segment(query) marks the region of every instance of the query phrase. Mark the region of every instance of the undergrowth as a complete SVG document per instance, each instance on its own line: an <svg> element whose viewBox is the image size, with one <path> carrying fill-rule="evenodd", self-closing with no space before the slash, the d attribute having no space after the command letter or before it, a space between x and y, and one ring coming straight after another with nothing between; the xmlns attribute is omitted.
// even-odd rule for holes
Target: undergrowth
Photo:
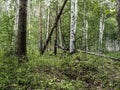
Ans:
<svg viewBox="0 0 120 90"><path fill-rule="evenodd" d="M13 56L6 57L1 51L0 56L0 90L47 90L98 90L96 89L105 90L120 90L120 62L111 60L112 59L101 58L91 55L84 54L82 53L78 53L74 55L71 55L67 54L63 56L58 55L56 56L53 55L48 53L42 56L41 56L37 53L32 54L28 54L28 61L20 64L18 64L17 59L17 57Z"/></svg>

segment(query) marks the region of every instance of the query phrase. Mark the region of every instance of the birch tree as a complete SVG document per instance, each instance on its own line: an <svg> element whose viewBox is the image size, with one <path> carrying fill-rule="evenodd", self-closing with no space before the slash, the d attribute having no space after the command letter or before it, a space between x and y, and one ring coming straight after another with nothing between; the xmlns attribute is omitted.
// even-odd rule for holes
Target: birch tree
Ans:
<svg viewBox="0 0 120 90"><path fill-rule="evenodd" d="M59 42L61 43L59 43L61 48L62 47L63 47L62 37L61 24L61 18L58 23L58 27L59 35ZM58 2L58 8L57 6L58 10L58 14L60 10L60 0L56 1Z"/></svg>
<svg viewBox="0 0 120 90"><path fill-rule="evenodd" d="M58 29L58 25L57 25L55 30L54 43L54 53L56 56L57 52L57 37L58 37L57 33ZM58 10L58 0L56 0L56 18L58 14L59 13Z"/></svg>
<svg viewBox="0 0 120 90"><path fill-rule="evenodd" d="M18 25L19 13L19 0L16 0L15 3L15 13L14 26L14 36L13 40L15 48L14 47L15 54L17 51L17 45L16 47L17 43L17 37Z"/></svg>
<svg viewBox="0 0 120 90"><path fill-rule="evenodd" d="M39 10L40 22L40 52L41 54L43 44L42 33L42 5L40 1L39 2Z"/></svg>
<svg viewBox="0 0 120 90"><path fill-rule="evenodd" d="M78 0L71 0L71 21L70 34L70 53L75 53L76 49L75 48L75 37L76 29L77 21L77 17L78 9L77 11L78 7L77 9Z"/></svg>
<svg viewBox="0 0 120 90"><path fill-rule="evenodd" d="M50 0L48 0L47 9L48 7L47 14L47 23L46 36L46 40L48 38L50 25Z"/></svg>
<svg viewBox="0 0 120 90"><path fill-rule="evenodd" d="M99 33L99 40L98 51L99 53L102 49L103 36L103 34L105 26L105 19L106 17L103 13L103 9L102 11L103 4L101 0L100 3L100 20Z"/></svg>
<svg viewBox="0 0 120 90"><path fill-rule="evenodd" d="M84 25L83 38L83 43L85 51L88 51L88 40L87 42L88 38L88 22L87 17L86 4L86 0L84 0Z"/></svg>
<svg viewBox="0 0 120 90"><path fill-rule="evenodd" d="M28 24L27 22L28 26L28 40L29 38L28 42L30 46L30 37L31 31L30 30L31 22L30 18L31 20L31 2L32 1L28 0L28 10L27 8L28 18L27 16Z"/></svg>

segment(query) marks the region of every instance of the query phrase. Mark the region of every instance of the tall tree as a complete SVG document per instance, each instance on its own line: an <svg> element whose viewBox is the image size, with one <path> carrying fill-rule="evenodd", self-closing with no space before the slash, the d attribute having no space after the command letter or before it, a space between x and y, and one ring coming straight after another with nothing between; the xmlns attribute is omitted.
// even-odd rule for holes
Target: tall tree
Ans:
<svg viewBox="0 0 120 90"><path fill-rule="evenodd" d="M27 11L28 15L27 19L28 23L27 21L28 29L27 27L28 31L28 40L29 38L28 42L30 46L30 38L31 30L30 32L31 22L31 0L28 0L28 7Z"/></svg>
<svg viewBox="0 0 120 90"><path fill-rule="evenodd" d="M15 54L17 51L17 38L16 40L17 36L18 26L18 20L19 16L18 18L19 12L19 0L15 0L15 8L14 6L15 10L14 8L15 12L14 27L14 33L13 42Z"/></svg>
<svg viewBox="0 0 120 90"><path fill-rule="evenodd" d="M50 30L50 17L51 5L50 7L51 3L50 0L48 0L47 7L47 23L46 34L46 38L47 40ZM47 48L48 50L48 47ZM51 47L50 48L51 50Z"/></svg>
<svg viewBox="0 0 120 90"><path fill-rule="evenodd" d="M85 0L84 1L84 27L83 38L83 42L85 51L88 51L88 23L87 16L86 5L87 1Z"/></svg>
<svg viewBox="0 0 120 90"><path fill-rule="evenodd" d="M118 26L119 34L119 38L118 38L120 42L120 0L116 0L116 5L117 9L116 7L117 14L117 18Z"/></svg>
<svg viewBox="0 0 120 90"><path fill-rule="evenodd" d="M27 52L26 47L26 31L27 17L27 0L20 0L19 3L20 4L19 7L19 15L18 28L18 54L19 60L22 58L26 57L26 50Z"/></svg>
<svg viewBox="0 0 120 90"><path fill-rule="evenodd" d="M103 36L105 25L105 19L106 17L103 13L103 8L102 10L103 4L102 0L101 2L100 0L100 20L99 33L99 40L98 51L99 53L102 49Z"/></svg>
<svg viewBox="0 0 120 90"><path fill-rule="evenodd" d="M42 5L40 1L39 3L39 10L40 22L40 54L42 50L43 41L42 38Z"/></svg>
<svg viewBox="0 0 120 90"><path fill-rule="evenodd" d="M78 0L71 0L71 22L70 35L70 53L74 53L75 51L75 36L76 30L77 18L77 14L78 12L77 11L78 7L77 9Z"/></svg>
<svg viewBox="0 0 120 90"><path fill-rule="evenodd" d="M58 21L58 25L56 26L54 39L54 53L56 56L57 52L57 41L58 35L57 34L59 22ZM58 14L59 13L58 10L58 0L56 0L56 18ZM59 19L59 21L60 21L60 20Z"/></svg>
<svg viewBox="0 0 120 90"><path fill-rule="evenodd" d="M60 47L63 47L62 35L61 26L61 18L58 23L58 27L59 35L59 43ZM60 10L60 0L58 0L58 14Z"/></svg>
<svg viewBox="0 0 120 90"><path fill-rule="evenodd" d="M48 38L48 35L49 35L49 27L50 27L50 4L48 5L48 9L47 12L49 12L47 13L47 30L46 30L46 39ZM49 2L50 3L50 2Z"/></svg>

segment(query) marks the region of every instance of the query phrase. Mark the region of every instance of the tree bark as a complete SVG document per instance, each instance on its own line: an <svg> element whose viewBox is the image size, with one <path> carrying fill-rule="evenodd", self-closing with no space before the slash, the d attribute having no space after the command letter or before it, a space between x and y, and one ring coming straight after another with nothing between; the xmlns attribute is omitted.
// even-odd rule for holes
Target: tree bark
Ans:
<svg viewBox="0 0 120 90"><path fill-rule="evenodd" d="M42 32L42 12L41 8L42 10L42 5L40 1L39 3L39 9L40 21L40 54L42 51L43 45Z"/></svg>
<svg viewBox="0 0 120 90"><path fill-rule="evenodd" d="M31 13L31 1L30 0L28 0L28 9L27 9L28 17L27 20L28 20L28 23L27 23L28 24L28 44L29 44L29 46L30 46L30 35L31 35L30 27L31 27L31 20L30 20L31 19L31 14L30 14ZM30 48L30 47L29 48Z"/></svg>
<svg viewBox="0 0 120 90"><path fill-rule="evenodd" d="M26 47L26 30L27 16L27 0L20 0L19 12L19 16L18 27L18 56L19 60L26 57L26 50L27 52Z"/></svg>
<svg viewBox="0 0 120 90"><path fill-rule="evenodd" d="M71 0L71 22L70 35L70 51L71 55L73 52L74 54L76 50L75 45L75 40L76 42L75 37L76 30L77 20L77 0Z"/></svg>
<svg viewBox="0 0 120 90"><path fill-rule="evenodd" d="M103 13L102 6L102 2L100 2L100 21L99 34L99 39L98 52L101 52L102 50L103 35L105 26L105 18L106 18L104 14Z"/></svg>
<svg viewBox="0 0 120 90"><path fill-rule="evenodd" d="M56 26L55 32L54 43L54 53L56 56L57 52L57 40L58 36L57 33L58 29L57 31L58 27ZM58 14L58 0L56 0L56 18ZM59 26L59 23L58 24Z"/></svg>
<svg viewBox="0 0 120 90"><path fill-rule="evenodd" d="M63 46L62 36L61 25L61 17L58 23L58 29L59 33L58 31L59 35L59 44L62 48ZM57 9L58 7L58 14L60 10L60 1L59 0L57 1L58 3Z"/></svg>
<svg viewBox="0 0 120 90"><path fill-rule="evenodd" d="M119 43L120 43L120 0L116 0L116 8L117 16L118 28L118 34L119 32L118 37L119 35L118 39Z"/></svg>
<svg viewBox="0 0 120 90"><path fill-rule="evenodd" d="M50 4L48 7L48 11L47 15L48 13L47 18L47 24L46 37L46 41L47 39L49 34L50 24Z"/></svg>
<svg viewBox="0 0 120 90"><path fill-rule="evenodd" d="M17 38L18 26L18 22L19 16L18 18L19 12L19 5L18 7L19 3L19 0L16 0L15 3L15 14L14 27L14 32L13 43L15 55L17 52Z"/></svg>
<svg viewBox="0 0 120 90"><path fill-rule="evenodd" d="M51 3L50 0L48 0L47 13L47 22L46 35L46 40L47 40L50 30L50 16L51 6L50 8ZM50 47L48 46L47 45L47 50L51 50L51 43L50 42ZM49 48L48 49L48 47L49 47Z"/></svg>
<svg viewBox="0 0 120 90"><path fill-rule="evenodd" d="M85 46L83 46L85 51L88 51L88 23L86 10L86 0L84 0L84 26L83 39L83 45Z"/></svg>

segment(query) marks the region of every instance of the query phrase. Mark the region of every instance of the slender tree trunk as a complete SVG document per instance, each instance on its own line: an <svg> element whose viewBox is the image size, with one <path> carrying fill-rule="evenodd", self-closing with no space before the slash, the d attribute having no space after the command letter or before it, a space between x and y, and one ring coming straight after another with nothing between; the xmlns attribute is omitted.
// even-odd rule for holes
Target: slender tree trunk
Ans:
<svg viewBox="0 0 120 90"><path fill-rule="evenodd" d="M19 12L19 16L18 27L18 56L19 60L25 57L26 57L26 50L27 52L26 47L26 31L27 17L27 0L20 0Z"/></svg>
<svg viewBox="0 0 120 90"><path fill-rule="evenodd" d="M47 39L49 34L50 26L50 0L49 3L47 13L47 23L46 36L46 41ZM47 49L48 50L49 50L48 46ZM51 49L51 44L50 47Z"/></svg>
<svg viewBox="0 0 120 90"><path fill-rule="evenodd" d="M102 6L102 2L100 2L100 21L99 34L99 41L98 52L101 52L102 50L103 35L105 26L105 18L106 18L104 14L103 15Z"/></svg>
<svg viewBox="0 0 120 90"><path fill-rule="evenodd" d="M30 30L31 22L30 24L31 20L30 22L31 14L30 16L31 10L31 6L30 8L31 4L31 2L32 1L28 0L28 10L27 8L28 14L28 19L27 17L28 23L27 22L28 26L28 43L30 46L30 36L31 32Z"/></svg>
<svg viewBox="0 0 120 90"><path fill-rule="evenodd" d="M118 34L119 32L118 37L119 35L118 39L119 44L120 46L120 0L116 0L116 8L117 16L118 28Z"/></svg>
<svg viewBox="0 0 120 90"><path fill-rule="evenodd" d="M88 38L88 23L87 19L86 6L86 0L84 0L84 30L83 35L84 39L83 37L83 43L85 51L88 51L88 40L87 42Z"/></svg>
<svg viewBox="0 0 120 90"><path fill-rule="evenodd" d="M55 31L54 44L54 53L56 56L57 52L57 31L59 23L56 27ZM56 0L56 18L58 14L58 0ZM60 20L59 19L59 21L60 21Z"/></svg>
<svg viewBox="0 0 120 90"><path fill-rule="evenodd" d="M61 20L59 20L58 25L59 36L59 40L60 44L59 42L61 48L62 47L63 47L62 37L61 24ZM60 1L58 0L58 14L60 10L59 3L60 5Z"/></svg>
<svg viewBox="0 0 120 90"><path fill-rule="evenodd" d="M14 52L17 53L17 38L18 26L19 13L19 0L16 0L15 3L15 15L14 28L14 32L13 43L14 45L13 44L14 48Z"/></svg>
<svg viewBox="0 0 120 90"><path fill-rule="evenodd" d="M73 52L74 54L76 50L75 45L75 37L76 29L77 15L77 0L71 0L71 22L70 35L70 51L71 55Z"/></svg>
<svg viewBox="0 0 120 90"><path fill-rule="evenodd" d="M50 5L48 6L48 10L47 21L47 25L46 36L46 40L48 38L49 32L50 20Z"/></svg>
<svg viewBox="0 0 120 90"><path fill-rule="evenodd" d="M76 33L77 22L78 12L78 0L75 0L75 27L74 32Z"/></svg>
<svg viewBox="0 0 120 90"><path fill-rule="evenodd" d="M42 10L42 5L40 1L39 2L39 7L40 11L39 9L40 21L40 54L42 51L42 47L43 43L42 36L42 12L41 8Z"/></svg>

